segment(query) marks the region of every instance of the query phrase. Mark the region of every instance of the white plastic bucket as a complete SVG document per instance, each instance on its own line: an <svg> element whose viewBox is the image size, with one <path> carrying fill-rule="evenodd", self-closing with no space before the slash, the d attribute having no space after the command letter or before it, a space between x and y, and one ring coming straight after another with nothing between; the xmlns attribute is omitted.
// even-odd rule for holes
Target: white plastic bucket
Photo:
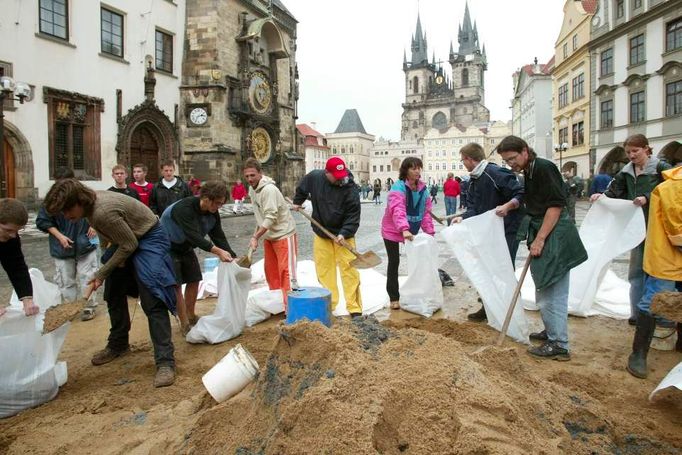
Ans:
<svg viewBox="0 0 682 455"><path fill-rule="evenodd" d="M259 370L259 367L256 361L247 350L243 348L241 344L237 344L215 365L202 377L202 381L209 394L219 403L238 393L247 385L254 380Z"/></svg>

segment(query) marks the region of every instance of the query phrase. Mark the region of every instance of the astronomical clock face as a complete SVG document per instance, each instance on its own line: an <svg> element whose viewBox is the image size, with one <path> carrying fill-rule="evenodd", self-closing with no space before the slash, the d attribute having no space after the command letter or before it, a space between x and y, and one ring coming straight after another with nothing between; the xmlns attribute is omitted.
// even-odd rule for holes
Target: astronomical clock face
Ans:
<svg viewBox="0 0 682 455"><path fill-rule="evenodd" d="M260 163L265 163L270 160L272 153L272 141L268 132L264 128L258 127L253 130L251 134L251 145L254 156Z"/></svg>
<svg viewBox="0 0 682 455"><path fill-rule="evenodd" d="M252 73L249 88L249 101L252 109L261 114L267 113L271 106L272 100L272 90L266 76L262 73L257 71Z"/></svg>
<svg viewBox="0 0 682 455"><path fill-rule="evenodd" d="M192 124L199 126L203 125L207 122L208 116L206 109L201 107L198 107L191 110L189 117Z"/></svg>

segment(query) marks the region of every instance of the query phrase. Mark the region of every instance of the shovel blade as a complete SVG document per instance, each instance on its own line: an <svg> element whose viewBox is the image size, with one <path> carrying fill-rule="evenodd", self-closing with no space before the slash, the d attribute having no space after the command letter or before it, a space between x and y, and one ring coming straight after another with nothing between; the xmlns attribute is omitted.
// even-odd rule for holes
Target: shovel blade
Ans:
<svg viewBox="0 0 682 455"><path fill-rule="evenodd" d="M242 256L235 261L238 266L244 268L250 268L252 264L250 258L247 256Z"/></svg>
<svg viewBox="0 0 682 455"><path fill-rule="evenodd" d="M359 269L366 269L375 267L382 263L381 259L372 251L360 254L349 264L353 267Z"/></svg>

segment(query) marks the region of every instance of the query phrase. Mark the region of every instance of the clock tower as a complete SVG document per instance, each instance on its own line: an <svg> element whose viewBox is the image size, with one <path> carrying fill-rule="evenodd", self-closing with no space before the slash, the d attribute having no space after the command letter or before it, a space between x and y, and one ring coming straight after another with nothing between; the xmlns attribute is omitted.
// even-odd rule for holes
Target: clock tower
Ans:
<svg viewBox="0 0 682 455"><path fill-rule="evenodd" d="M262 163L265 173L273 178L285 193L293 194L295 184L304 172L303 155L297 149L295 121L297 117L298 75L295 57L296 20L280 0L227 0L219 2L187 2L185 55L179 112L182 142L183 173L193 175L202 180L223 180L231 183L241 178L241 165L246 158L254 157Z"/></svg>

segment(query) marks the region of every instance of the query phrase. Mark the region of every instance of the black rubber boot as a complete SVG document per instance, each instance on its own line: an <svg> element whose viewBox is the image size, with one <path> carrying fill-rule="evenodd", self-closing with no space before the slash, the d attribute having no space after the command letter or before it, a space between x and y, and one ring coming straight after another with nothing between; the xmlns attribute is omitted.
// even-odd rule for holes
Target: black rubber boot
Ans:
<svg viewBox="0 0 682 455"><path fill-rule="evenodd" d="M628 361L627 370L634 376L641 379L645 379L648 374L646 361L648 352L655 328L655 320L653 316L644 312L640 312L637 318L637 324L633 344L633 351L630 355Z"/></svg>
<svg viewBox="0 0 682 455"><path fill-rule="evenodd" d="M472 321L473 322L482 322L486 320L487 319L487 315L485 309L482 305L481 309L473 313L467 315L468 320Z"/></svg>

